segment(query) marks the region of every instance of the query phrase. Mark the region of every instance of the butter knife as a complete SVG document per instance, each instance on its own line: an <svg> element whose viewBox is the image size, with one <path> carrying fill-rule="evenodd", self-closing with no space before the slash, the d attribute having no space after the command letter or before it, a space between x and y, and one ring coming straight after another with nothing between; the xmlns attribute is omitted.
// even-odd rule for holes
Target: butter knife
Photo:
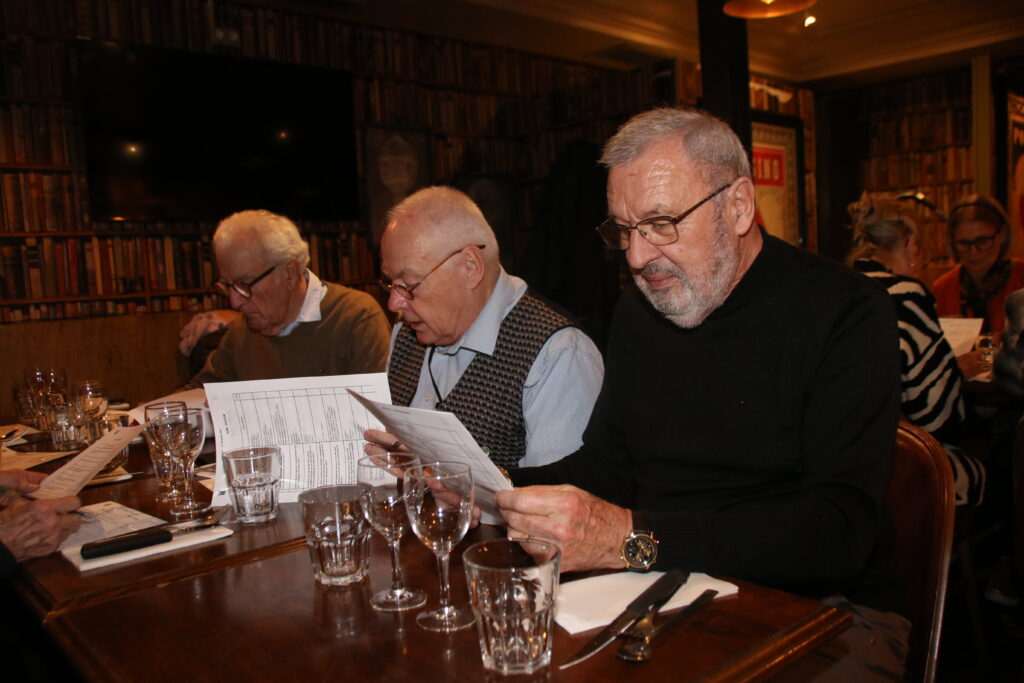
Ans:
<svg viewBox="0 0 1024 683"><path fill-rule="evenodd" d="M602 649L631 627L644 616L652 605L666 602L688 579L689 572L676 569L663 575L628 605L623 612L566 662L560 665L559 669L565 669L585 660Z"/></svg>
<svg viewBox="0 0 1024 683"><path fill-rule="evenodd" d="M93 559L172 541L176 536L186 534L216 525L231 506L225 506L212 513L194 520L164 524L84 544L81 548L80 552L83 559Z"/></svg>

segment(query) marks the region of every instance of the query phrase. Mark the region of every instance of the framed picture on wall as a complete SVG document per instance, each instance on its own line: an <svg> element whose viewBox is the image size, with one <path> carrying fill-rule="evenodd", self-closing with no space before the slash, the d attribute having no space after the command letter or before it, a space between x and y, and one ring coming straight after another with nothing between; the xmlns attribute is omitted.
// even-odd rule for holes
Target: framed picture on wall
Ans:
<svg viewBox="0 0 1024 683"><path fill-rule="evenodd" d="M1011 225L1016 231L1024 230L1024 96L1008 92L1008 143L1007 208ZM1019 239L1020 233L1015 237Z"/></svg>
<svg viewBox="0 0 1024 683"><path fill-rule="evenodd" d="M767 232L796 246L804 247L806 243L806 235L803 217L803 196L802 123L796 118L756 115L752 127L753 170L759 221Z"/></svg>
<svg viewBox="0 0 1024 683"><path fill-rule="evenodd" d="M376 127L366 127L364 136L365 180L367 191L368 218L374 246L378 245L380 236L384 229L387 213L390 208L412 193L430 184L431 174L428 136L424 132Z"/></svg>

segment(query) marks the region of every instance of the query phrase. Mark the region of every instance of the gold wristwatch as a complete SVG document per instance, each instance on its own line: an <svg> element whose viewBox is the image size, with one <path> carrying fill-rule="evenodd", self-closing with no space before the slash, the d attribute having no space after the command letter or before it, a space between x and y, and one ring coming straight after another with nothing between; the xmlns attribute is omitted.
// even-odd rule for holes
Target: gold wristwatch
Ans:
<svg viewBox="0 0 1024 683"><path fill-rule="evenodd" d="M630 535L624 539L620 548L620 555L625 564L627 569L637 571L645 571L650 569L656 561L658 552L658 543L648 525L635 511L633 517L633 529Z"/></svg>

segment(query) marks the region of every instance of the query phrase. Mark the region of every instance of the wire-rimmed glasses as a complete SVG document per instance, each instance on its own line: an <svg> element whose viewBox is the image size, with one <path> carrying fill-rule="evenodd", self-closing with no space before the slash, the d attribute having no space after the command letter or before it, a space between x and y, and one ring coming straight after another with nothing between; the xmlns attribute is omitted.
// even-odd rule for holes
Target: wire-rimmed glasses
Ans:
<svg viewBox="0 0 1024 683"><path fill-rule="evenodd" d="M690 207L675 217L665 216L657 216L641 220L634 225L622 225L609 218L595 228L609 249L622 250L629 249L630 231L637 230L642 237L654 246L665 246L675 243L678 239L678 224L706 203L731 186L735 180L718 188Z"/></svg>
<svg viewBox="0 0 1024 683"><path fill-rule="evenodd" d="M384 291L388 296L393 291L405 300L410 301L414 299L414 290L420 286L428 277L436 271L450 259L465 250L467 246L475 246L479 249L483 249L487 246L482 244L475 245L466 245L452 252L433 267L418 281L410 285L396 284L380 278L377 283Z"/></svg>

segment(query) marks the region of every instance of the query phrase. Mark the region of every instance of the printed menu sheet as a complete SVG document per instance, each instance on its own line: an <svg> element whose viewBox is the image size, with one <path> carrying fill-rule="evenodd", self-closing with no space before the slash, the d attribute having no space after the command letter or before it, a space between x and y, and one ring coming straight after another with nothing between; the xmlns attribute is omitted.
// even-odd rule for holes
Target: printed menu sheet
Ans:
<svg viewBox="0 0 1024 683"><path fill-rule="evenodd" d="M83 451L77 456L47 477L36 491L27 494L30 498L49 499L76 495L92 479L144 429L142 425L128 427L120 427L106 434Z"/></svg>
<svg viewBox="0 0 1024 683"><path fill-rule="evenodd" d="M456 461L469 465L471 469L475 486L475 501L482 513L481 522L505 526L494 500L494 492L512 488L510 482L475 441L470 433L454 414L447 412L388 405L375 401L363 396L355 397L385 425L386 431L394 435L412 451L430 459Z"/></svg>
<svg viewBox="0 0 1024 683"><path fill-rule="evenodd" d="M382 428L381 423L349 393L350 389L379 401L391 402L386 373L365 374L216 383L205 384L205 389L216 437L217 463L213 501L214 506L230 504L225 472L221 464L223 453L234 449L258 446L279 446L282 452L280 502L295 502L302 491L321 486L356 483L356 463L364 454L363 430Z"/></svg>

